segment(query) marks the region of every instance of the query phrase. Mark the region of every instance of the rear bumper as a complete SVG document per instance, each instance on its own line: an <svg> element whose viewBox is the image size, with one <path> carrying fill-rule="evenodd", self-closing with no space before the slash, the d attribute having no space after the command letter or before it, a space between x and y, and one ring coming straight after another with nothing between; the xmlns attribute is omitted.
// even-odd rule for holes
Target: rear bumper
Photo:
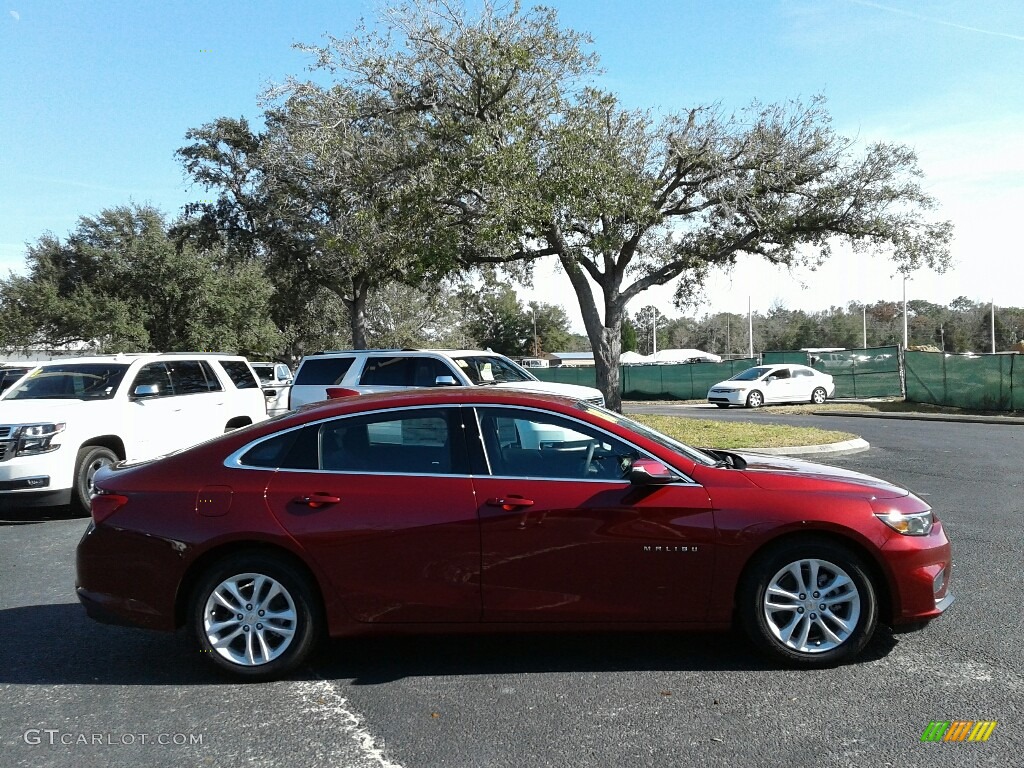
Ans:
<svg viewBox="0 0 1024 768"><path fill-rule="evenodd" d="M154 537L113 529L107 526L90 525L79 544L76 553L76 594L91 618L104 623L167 631L176 630L175 598L184 566L180 557L168 541Z"/></svg>

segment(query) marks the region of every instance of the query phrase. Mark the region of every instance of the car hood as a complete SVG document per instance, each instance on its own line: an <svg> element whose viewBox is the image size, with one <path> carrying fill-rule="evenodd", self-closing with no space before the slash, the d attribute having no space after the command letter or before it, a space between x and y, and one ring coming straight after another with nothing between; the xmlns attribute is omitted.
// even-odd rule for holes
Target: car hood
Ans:
<svg viewBox="0 0 1024 768"><path fill-rule="evenodd" d="M898 498L909 495L909 491L878 478L849 470L798 459L751 453L740 453L747 464L741 471L754 484L766 490L789 490L847 492L852 491L860 492L869 491L875 498L884 499Z"/></svg>
<svg viewBox="0 0 1024 768"><path fill-rule="evenodd" d="M540 393L551 394L581 400L593 400L602 396L600 391L594 388L579 385L540 381L523 381L519 382L505 382L495 385L502 388L511 388Z"/></svg>
<svg viewBox="0 0 1024 768"><path fill-rule="evenodd" d="M63 420L66 415L79 412L84 401L77 399L48 399L22 400L0 400L0 423L9 424L25 424L59 422Z"/></svg>

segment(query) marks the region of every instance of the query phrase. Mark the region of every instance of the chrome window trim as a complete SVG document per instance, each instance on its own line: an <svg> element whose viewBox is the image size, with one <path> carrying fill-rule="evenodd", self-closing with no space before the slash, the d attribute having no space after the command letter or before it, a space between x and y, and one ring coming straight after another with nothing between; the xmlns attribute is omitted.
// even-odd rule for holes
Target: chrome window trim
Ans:
<svg viewBox="0 0 1024 768"><path fill-rule="evenodd" d="M597 425L582 420L577 417L553 411L543 411L531 406L508 405L496 403L475 403L467 406L477 410L483 408L513 409L542 414L550 414L579 424L606 435L611 438L632 448L645 457L666 465L684 481L683 485L701 486L687 474L674 465L668 463L644 449L621 437ZM618 481L604 480L593 480L566 478L540 478L517 476L496 476L488 473L487 477L501 478L582 482L598 482L607 483ZM479 417L477 414L477 428L481 443L484 450L489 473L492 465L490 457L487 453L482 430L479 423ZM627 480L622 482L629 485Z"/></svg>
<svg viewBox="0 0 1024 768"><path fill-rule="evenodd" d="M632 448L646 458L666 464L683 482L670 484L702 487L676 466L667 462L625 439L600 427L573 416L553 411L542 411L533 407L493 403L457 403L459 404L406 406L400 409L382 408L329 417L304 423L251 441L224 458L223 466L229 469L269 472L313 473L318 474L392 476L397 474L421 477L470 478L521 480L556 482L589 483L631 485L628 480L553 478L491 474L491 459L487 452L479 422L478 409L483 408L513 409L542 415L549 414L588 427ZM473 409L477 425L477 432L487 465L488 474L484 475L446 473L384 472L288 468L280 467L258 467L241 464L240 460L243 455L259 444L295 431L321 425L338 419L427 409L434 410L440 408ZM463 431L465 426L463 413Z"/></svg>

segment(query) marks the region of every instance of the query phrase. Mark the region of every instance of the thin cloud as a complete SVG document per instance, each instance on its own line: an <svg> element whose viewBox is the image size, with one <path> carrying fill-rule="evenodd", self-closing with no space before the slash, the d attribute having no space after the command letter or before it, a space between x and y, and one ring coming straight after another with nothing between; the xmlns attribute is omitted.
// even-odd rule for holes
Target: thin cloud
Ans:
<svg viewBox="0 0 1024 768"><path fill-rule="evenodd" d="M963 30L1021 41L1024 41L1024 36L979 28L947 21L884 5L866 0L849 0L849 2L859 5L889 12L932 23Z"/></svg>
<svg viewBox="0 0 1024 768"><path fill-rule="evenodd" d="M9 11L10 16L16 21L20 21L20 14L19 12L15 10L10 10L12 11Z"/></svg>

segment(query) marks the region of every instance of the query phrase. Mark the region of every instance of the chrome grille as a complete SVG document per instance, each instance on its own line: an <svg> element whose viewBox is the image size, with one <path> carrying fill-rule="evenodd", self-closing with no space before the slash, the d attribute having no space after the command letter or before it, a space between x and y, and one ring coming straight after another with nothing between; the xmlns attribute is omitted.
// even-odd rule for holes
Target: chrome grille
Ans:
<svg viewBox="0 0 1024 768"><path fill-rule="evenodd" d="M13 427L9 425L0 425L0 439L9 437L12 431Z"/></svg>

